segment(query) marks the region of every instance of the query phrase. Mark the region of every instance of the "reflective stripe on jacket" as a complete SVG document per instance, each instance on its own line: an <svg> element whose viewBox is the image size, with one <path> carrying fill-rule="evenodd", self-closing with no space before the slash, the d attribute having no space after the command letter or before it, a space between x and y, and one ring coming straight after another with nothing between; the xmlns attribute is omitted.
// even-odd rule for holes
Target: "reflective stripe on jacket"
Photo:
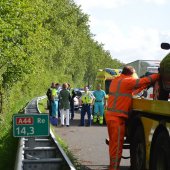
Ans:
<svg viewBox="0 0 170 170"><path fill-rule="evenodd" d="M83 104L91 104L93 100L94 97L93 97L92 93L88 92L84 92L86 93L83 93L81 99Z"/></svg>
<svg viewBox="0 0 170 170"><path fill-rule="evenodd" d="M136 79L130 76L127 76L122 74L114 79L113 79L110 85L108 102L108 106L106 114L106 120L112 120L112 116L118 116L127 118L128 116L129 111L131 110L132 100L132 94L136 93L137 90L137 92L141 91L154 82L158 79L159 79L159 74L155 74L145 77L138 79Z"/></svg>

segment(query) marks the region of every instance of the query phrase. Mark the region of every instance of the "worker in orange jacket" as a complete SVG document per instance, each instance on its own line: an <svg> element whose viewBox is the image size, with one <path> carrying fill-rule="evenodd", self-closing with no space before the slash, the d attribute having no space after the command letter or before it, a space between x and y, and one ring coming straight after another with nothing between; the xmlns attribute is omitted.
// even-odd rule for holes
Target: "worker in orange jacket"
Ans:
<svg viewBox="0 0 170 170"><path fill-rule="evenodd" d="M107 103L107 111L105 116L108 130L109 140L109 148L110 162L110 166L109 170L120 170L119 167L120 162L122 154L122 150L123 146L125 131L125 122L128 118L128 114L131 110L132 102L132 95L137 93L135 92L137 92L141 91L159 79L159 74L154 74L138 79L139 78L134 78L133 75L135 72L134 68L130 66L125 66L122 71L122 74L114 79L112 81L110 85L108 102Z"/></svg>

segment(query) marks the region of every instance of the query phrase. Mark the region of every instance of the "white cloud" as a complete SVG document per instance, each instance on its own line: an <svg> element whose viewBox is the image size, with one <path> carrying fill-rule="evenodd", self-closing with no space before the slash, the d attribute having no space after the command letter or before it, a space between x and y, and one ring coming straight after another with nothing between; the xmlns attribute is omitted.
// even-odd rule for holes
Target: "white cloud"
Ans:
<svg viewBox="0 0 170 170"><path fill-rule="evenodd" d="M159 5L163 5L167 3L169 1L167 0L143 0L149 3L154 3Z"/></svg>
<svg viewBox="0 0 170 170"><path fill-rule="evenodd" d="M167 51L162 50L160 47L161 42L170 42L170 31L165 29L166 30L160 30L156 27L150 29L148 25L142 26L128 25L128 27L124 28L117 23L112 20L107 18L103 19L105 14L103 12L103 18L99 17L98 11L104 12L107 9L117 8L124 5L134 2L134 0L75 0L77 3L82 5L83 10L89 14L90 14L90 24L91 32L97 36L93 37L100 43L106 44L104 46L105 50L109 50L113 58L116 58L123 62L127 63L135 60L144 59L158 59L160 60L166 55ZM151 5L155 4L162 5L168 2L168 0L142 0L144 2L151 6ZM160 21L158 21L159 24L164 24ZM141 2L141 0L137 0L135 2ZM127 5L130 6L132 5Z"/></svg>
<svg viewBox="0 0 170 170"><path fill-rule="evenodd" d="M127 4L129 0L76 0L75 1L77 4L81 4L83 8L83 9L88 10L93 8L93 9L95 8L110 9L114 8Z"/></svg>
<svg viewBox="0 0 170 170"><path fill-rule="evenodd" d="M77 4L81 5L85 11L89 11L89 10L97 8L100 9L98 8L107 9L111 9L126 5L130 3L139 1L141 2L142 1L149 3L161 5L162 3L162 5L167 3L169 1L167 0L74 0Z"/></svg>
<svg viewBox="0 0 170 170"><path fill-rule="evenodd" d="M161 38L162 34L157 29L145 28L137 27L135 26L130 28L128 33L123 32L119 26L109 20L101 22L99 20L95 22L95 23L97 27L102 27L102 29L96 34L95 39L98 41L103 43L105 49L110 51L113 58L116 58L126 63L130 62L134 60L143 59L157 59L161 60L165 55L167 52L164 51L160 49ZM163 35L170 39L170 36L168 36L168 32L165 32L167 33ZM106 31L103 30L108 30Z"/></svg>

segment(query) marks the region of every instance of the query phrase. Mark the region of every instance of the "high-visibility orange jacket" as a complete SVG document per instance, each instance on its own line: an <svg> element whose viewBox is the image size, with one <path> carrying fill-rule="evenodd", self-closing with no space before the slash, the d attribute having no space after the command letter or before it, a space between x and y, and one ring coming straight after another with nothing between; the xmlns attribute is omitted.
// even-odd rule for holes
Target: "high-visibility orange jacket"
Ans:
<svg viewBox="0 0 170 170"><path fill-rule="evenodd" d="M154 82L159 79L159 74L153 74L146 77L140 78L141 79L136 79L131 76L127 76L123 74L121 74L121 75L112 80L111 84L110 85L108 102L107 111L105 117L106 115L106 121L108 120L112 120L113 118L113 116L118 116L126 118L128 117L128 114L131 109L132 103L132 95L137 92L141 91Z"/></svg>

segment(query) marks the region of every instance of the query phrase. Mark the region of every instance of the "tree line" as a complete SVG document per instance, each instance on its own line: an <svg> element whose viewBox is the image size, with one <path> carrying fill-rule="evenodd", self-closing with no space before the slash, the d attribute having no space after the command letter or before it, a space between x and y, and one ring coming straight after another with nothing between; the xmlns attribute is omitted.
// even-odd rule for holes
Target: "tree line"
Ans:
<svg viewBox="0 0 170 170"><path fill-rule="evenodd" d="M4 103L2 99L4 95L8 97L15 97L15 100L26 94L32 97L33 96L42 93L49 83L55 80L57 82L64 82L66 81L78 86L88 82L92 84L95 78L98 69L107 67L116 68L120 67L120 62L117 60L112 58L109 52L104 49L102 44L94 40L94 35L91 34L89 26L89 16L83 13L80 6L78 6L71 0L4 0L0 2L0 35L0 87L1 105ZM3 111L3 107L1 107L1 112Z"/></svg>
<svg viewBox="0 0 170 170"><path fill-rule="evenodd" d="M113 59L108 51L104 50L103 45L94 39L94 35L90 32L89 21L89 17L87 14L83 13L81 7L76 5L73 0L2 0L0 3L0 132L0 142L1 140L0 149L1 149L0 160L7 166L13 166L9 164L8 150L2 149L10 146L8 141L12 140L10 131L12 127L11 118L13 113L17 112L22 107L33 97L43 95L52 82L68 82L73 86L81 87L85 84L93 84L98 68L104 68L108 67L113 68L118 68L121 64L117 59ZM3 164L0 165L2 166L0 169L3 169ZM12 152L13 147L11 147Z"/></svg>
<svg viewBox="0 0 170 170"><path fill-rule="evenodd" d="M108 67L113 68L119 68L121 64L117 59L113 59L108 51L104 50L103 45L94 39L94 35L90 32L89 21L89 16L82 11L81 7L76 5L73 0L2 0L0 3L0 129L5 128L0 135L1 139L7 132L10 127L9 123L11 120L11 115L18 110L28 101L33 97L43 95L52 82L68 82L74 86L80 87L84 84L93 84L98 68L104 68Z"/></svg>

